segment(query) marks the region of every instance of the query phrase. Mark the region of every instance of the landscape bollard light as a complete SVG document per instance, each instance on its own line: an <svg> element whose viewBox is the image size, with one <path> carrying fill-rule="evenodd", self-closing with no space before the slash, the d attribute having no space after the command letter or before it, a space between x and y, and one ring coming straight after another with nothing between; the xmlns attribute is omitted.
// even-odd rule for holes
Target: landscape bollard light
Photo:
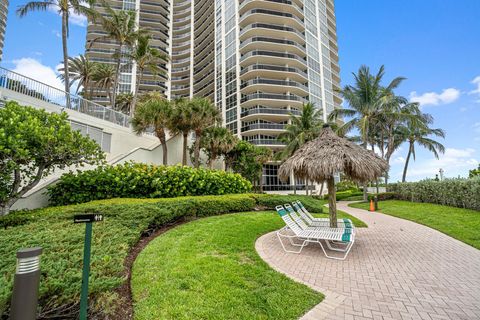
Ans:
<svg viewBox="0 0 480 320"><path fill-rule="evenodd" d="M378 211L378 198L375 194L374 199L374 205L375 211Z"/></svg>
<svg viewBox="0 0 480 320"><path fill-rule="evenodd" d="M38 247L32 248L22 249L17 252L17 264L16 273L14 279L13 291L11 305L10 319L15 320L33 320L37 318L38 293L40 280L40 256L42 252L42 248Z"/></svg>

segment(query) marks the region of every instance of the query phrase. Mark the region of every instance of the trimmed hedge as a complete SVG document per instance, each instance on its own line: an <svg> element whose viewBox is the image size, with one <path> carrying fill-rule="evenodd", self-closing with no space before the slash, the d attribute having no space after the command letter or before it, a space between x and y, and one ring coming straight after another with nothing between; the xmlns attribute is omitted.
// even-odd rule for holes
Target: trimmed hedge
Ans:
<svg viewBox="0 0 480 320"><path fill-rule="evenodd" d="M325 202L304 196L280 196L240 194L234 195L171 198L159 199L111 199L70 206L54 207L30 211L14 212L7 216L0 218L0 223L5 229L0 231L0 301L0 318L5 317L11 297L12 283L15 270L15 253L19 248L43 246L40 298L41 313L46 313L77 305L79 300L84 234L84 225L72 223L74 213L97 212L104 214L104 222L95 224L93 232L90 290L91 312L100 313L99 318L106 318L112 314L115 306L122 304L114 290L125 282L124 261L129 251L138 241L143 234L148 234L153 230L180 219L189 219L226 213L251 211L258 207L272 209L278 204L300 199L311 211L318 211ZM58 318L70 318L71 314L61 314Z"/></svg>
<svg viewBox="0 0 480 320"><path fill-rule="evenodd" d="M368 194L368 201L373 200L376 195L378 201L391 200L396 199L396 194L393 192L383 192L385 193L372 194Z"/></svg>
<svg viewBox="0 0 480 320"><path fill-rule="evenodd" d="M49 187L50 205L63 205L83 203L95 200L114 198L161 198L185 196L212 195L235 194L249 192L252 188L252 184L238 174L200 168L196 169L186 166L161 166L149 165L141 163L127 162L127 163L114 166L107 166L99 167L93 170L63 174L58 183Z"/></svg>
<svg viewBox="0 0 480 320"><path fill-rule="evenodd" d="M348 190L346 191L342 191L336 192L336 201L339 201L344 200L348 198L364 195L362 191L354 190ZM325 195L324 196L324 200L328 200L328 194L327 194Z"/></svg>
<svg viewBox="0 0 480 320"><path fill-rule="evenodd" d="M438 204L476 210L480 210L480 177L469 179L446 179L442 181L430 180L425 180L417 182L393 184L389 185L389 190L395 193L397 199L415 202L421 202Z"/></svg>

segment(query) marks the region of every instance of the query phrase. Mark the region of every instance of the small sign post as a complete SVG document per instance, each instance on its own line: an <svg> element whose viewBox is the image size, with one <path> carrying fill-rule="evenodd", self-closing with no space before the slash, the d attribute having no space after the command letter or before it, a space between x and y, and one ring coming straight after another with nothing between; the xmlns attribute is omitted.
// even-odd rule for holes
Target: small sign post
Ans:
<svg viewBox="0 0 480 320"><path fill-rule="evenodd" d="M81 297L80 304L80 320L87 320L88 298L88 287L90 268L91 245L92 231L92 222L98 222L103 221L103 215L99 214L83 214L79 215L74 215L74 223L86 223L84 247L83 265L82 278Z"/></svg>

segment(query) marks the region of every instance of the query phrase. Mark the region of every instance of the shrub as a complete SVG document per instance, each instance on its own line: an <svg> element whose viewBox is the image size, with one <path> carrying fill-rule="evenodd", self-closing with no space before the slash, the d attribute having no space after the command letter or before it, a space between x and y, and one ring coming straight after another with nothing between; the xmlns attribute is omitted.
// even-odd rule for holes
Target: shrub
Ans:
<svg viewBox="0 0 480 320"><path fill-rule="evenodd" d="M255 198L258 205L270 209L275 209L275 206L293 202L293 201L300 200L305 207L311 212L318 213L322 213L324 201L320 201L310 196L298 195L290 195L286 196L282 195L264 194L252 195Z"/></svg>
<svg viewBox="0 0 480 320"><path fill-rule="evenodd" d="M337 192L348 191L359 191L359 189L356 183L353 182L348 180L342 180L336 184L336 188Z"/></svg>
<svg viewBox="0 0 480 320"><path fill-rule="evenodd" d="M358 196L362 196L363 194L363 192L362 191L354 190L350 190L346 191L336 192L336 201L339 201L347 199L351 197ZM326 195L324 195L324 200L327 200L328 198L328 194Z"/></svg>
<svg viewBox="0 0 480 320"><path fill-rule="evenodd" d="M225 213L251 211L258 205L271 210L276 205L299 199L310 209L318 212L324 203L307 196L291 196L239 194L235 195L167 198L161 199L112 199L95 201L78 205L54 207L23 212L14 212L0 220L5 229L0 232L0 290L0 317L5 316L11 296L12 284L15 271L15 252L21 248L40 246L44 249L41 266L42 270L40 292L40 308L42 313L61 310L72 311L68 307L78 303L81 283L81 272L84 236L84 226L80 224L73 224L73 215L88 212L98 212L104 214L104 222L95 224L93 232L90 290L91 312L100 312L105 319L119 301L114 290L126 281L124 266L124 261L129 251L138 241L142 235L176 220L216 215ZM60 314L56 318L74 318L75 314ZM105 301L112 301L107 306Z"/></svg>
<svg viewBox="0 0 480 320"><path fill-rule="evenodd" d="M396 194L393 192L384 192L386 193L372 194L368 194L368 201L373 200L376 195L378 200L378 201L391 200L395 199L396 198Z"/></svg>
<svg viewBox="0 0 480 320"><path fill-rule="evenodd" d="M252 185L238 174L229 173L222 171L202 169L196 169L185 166L158 166L129 162L121 165L99 167L95 169L76 173L63 174L58 183L49 188L50 203L54 205L76 204L96 200L112 198L157 198L204 195L218 195L250 192Z"/></svg>
<svg viewBox="0 0 480 320"><path fill-rule="evenodd" d="M421 202L432 203L469 209L480 210L480 177L475 177L471 179L446 179L441 181L429 180L425 180L417 182L407 183L399 183L390 185L388 189L395 193L397 198L401 200L406 200L416 202Z"/></svg>

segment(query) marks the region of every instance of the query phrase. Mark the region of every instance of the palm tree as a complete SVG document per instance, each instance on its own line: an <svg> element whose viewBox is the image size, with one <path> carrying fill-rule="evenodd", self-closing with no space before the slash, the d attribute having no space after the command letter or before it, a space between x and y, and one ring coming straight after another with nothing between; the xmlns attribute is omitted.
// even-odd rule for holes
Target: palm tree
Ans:
<svg viewBox="0 0 480 320"><path fill-rule="evenodd" d="M135 89L133 97L131 112L133 115L138 94L140 84L143 78L145 70L148 70L155 76L162 72L159 64L168 60L168 56L159 50L155 48L151 47L150 43L151 37L148 35L140 35L132 51L129 55L129 57L132 61L136 62L137 69L137 73Z"/></svg>
<svg viewBox="0 0 480 320"><path fill-rule="evenodd" d="M183 138L182 164L183 166L187 165L188 135L193 129L193 113L192 106L189 100L185 98L178 98L173 103L174 106L171 121L171 128L173 134L182 134Z"/></svg>
<svg viewBox="0 0 480 320"><path fill-rule="evenodd" d="M78 57L68 57L68 73L70 86L72 86L75 81L78 81L76 92L78 95L80 88L83 88L83 98L90 99L92 94L93 86L91 86L91 82L93 81L93 77L96 71L98 64L97 62L93 62L83 55L79 55ZM67 74L64 67L59 69L60 74L59 77L64 83L66 80ZM90 88L90 93L86 92Z"/></svg>
<svg viewBox="0 0 480 320"><path fill-rule="evenodd" d="M101 15L99 18L99 22L106 35L101 36L94 39L89 43L91 47L95 42L107 39L109 40L114 39L118 46L114 56L116 60L115 69L115 78L113 86L112 101L112 106L116 105L115 104L118 87L121 63L126 51L128 52L134 46L136 42L141 36L145 36L148 32L144 29L137 27L135 11L128 10L115 10L113 9L104 2L105 11L107 15L105 16Z"/></svg>
<svg viewBox="0 0 480 320"><path fill-rule="evenodd" d="M125 114L131 114L132 105L134 100L134 95L130 92L124 92L126 93L121 93L117 95L116 102L114 109L121 112Z"/></svg>
<svg viewBox="0 0 480 320"><path fill-rule="evenodd" d="M201 149L203 149L208 156L208 164L211 169L214 162L219 156L224 155L231 151L236 144L239 139L231 133L227 128L223 127L216 126L212 126L204 130L203 135L201 142Z"/></svg>
<svg viewBox="0 0 480 320"><path fill-rule="evenodd" d="M198 168L200 163L199 161L201 140L204 130L209 127L220 121L221 121L221 117L220 112L211 102L208 98L194 98L190 101L192 108L192 128L195 133L194 152L194 167Z"/></svg>
<svg viewBox="0 0 480 320"><path fill-rule="evenodd" d="M111 104L113 100L112 94L112 90L116 75L114 66L110 64L102 63L98 63L95 68L92 76L92 80L101 88L105 89L106 93L110 100Z"/></svg>
<svg viewBox="0 0 480 320"><path fill-rule="evenodd" d="M302 114L299 116L290 115L290 123L285 127L286 131L279 135L278 140L286 144L285 148L281 152L277 154L277 159L283 160L289 157L305 143L317 137L320 132L322 121L322 111L316 109L312 103L308 103L303 106ZM296 183L295 183L294 192L296 195Z"/></svg>
<svg viewBox="0 0 480 320"><path fill-rule="evenodd" d="M16 11L19 17L25 17L29 12L36 11L46 11L49 9L53 9L58 12L62 19L62 35L63 59L65 78L64 76L65 91L67 94L67 108L70 104L69 94L70 92L70 80L68 64L68 56L67 39L69 35L69 20L70 12L74 12L75 14L84 15L90 18L95 18L98 14L90 8L95 2L95 0L43 0L38 1L31 1L20 7Z"/></svg>
<svg viewBox="0 0 480 320"><path fill-rule="evenodd" d="M164 97L160 92L152 91L147 93L140 98L138 106L135 111L132 121L132 126L135 133L139 135L146 132L149 128L153 128L155 134L161 143L163 152L163 165L167 165L168 161L166 139L166 132L170 127L172 112L173 110L171 102L164 98Z"/></svg>
<svg viewBox="0 0 480 320"><path fill-rule="evenodd" d="M398 77L394 79L384 88L381 83L384 75L384 66L381 66L376 75L371 75L370 70L367 66L361 66L358 71L357 74L353 73L355 85L348 85L341 89L340 93L348 104L349 108L334 109L329 116L329 121L336 121L342 117L352 118L339 127L337 131L340 135L344 135L355 128L360 132L363 147L368 148L369 144L374 143L371 132L374 126L379 123L384 105L389 103L394 89L398 87L404 79L403 77ZM367 197L367 188L364 184L364 201Z"/></svg>
<svg viewBox="0 0 480 320"><path fill-rule="evenodd" d="M439 153L445 153L445 147L440 142L428 137L432 136L445 138L445 132L441 129L437 128L433 129L427 126L433 122L433 118L428 114L422 114L421 116L411 119L406 122L406 125L398 128L399 133L409 145L408 153L406 159L402 177L402 182L405 182L410 158L412 155L415 162L415 143L423 147L433 153L436 159L439 159Z"/></svg>

